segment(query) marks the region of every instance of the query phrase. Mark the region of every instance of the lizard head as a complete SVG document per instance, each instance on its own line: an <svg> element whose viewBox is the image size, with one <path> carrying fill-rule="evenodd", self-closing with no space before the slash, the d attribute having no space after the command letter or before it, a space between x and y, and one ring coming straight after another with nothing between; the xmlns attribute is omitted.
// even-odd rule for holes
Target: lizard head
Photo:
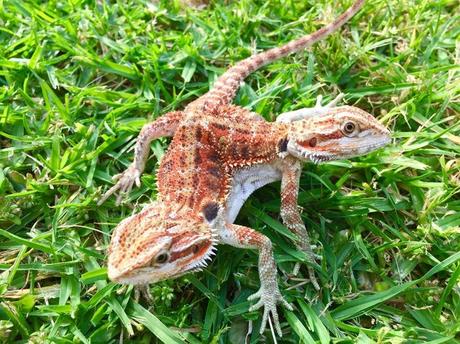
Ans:
<svg viewBox="0 0 460 344"><path fill-rule="evenodd" d="M289 128L286 148L287 152L299 158L318 163L326 161L343 159L363 155L382 147L390 142L390 132L370 114L358 108L349 106L343 106L334 108L328 109L327 113L292 122L289 124Z"/></svg>
<svg viewBox="0 0 460 344"><path fill-rule="evenodd" d="M192 212L181 212L177 214L170 211L163 211L158 208L159 203L155 203L137 214L131 216L119 223L113 233L109 249L108 262L108 275L110 279L122 284L147 284L177 277L189 272L198 270L206 266L214 253L217 240L212 221L207 221L206 214L201 213L195 216Z"/></svg>

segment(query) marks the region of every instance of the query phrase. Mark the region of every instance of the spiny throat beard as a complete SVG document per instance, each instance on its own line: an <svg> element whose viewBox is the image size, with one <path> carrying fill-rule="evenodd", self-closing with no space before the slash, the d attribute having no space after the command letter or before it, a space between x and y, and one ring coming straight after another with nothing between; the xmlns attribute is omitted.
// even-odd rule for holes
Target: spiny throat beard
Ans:
<svg viewBox="0 0 460 344"><path fill-rule="evenodd" d="M214 243L213 243L204 255L197 260L190 262L185 268L185 270L188 274L188 272L193 272L200 271L206 267L212 261L212 257L216 254L217 249Z"/></svg>

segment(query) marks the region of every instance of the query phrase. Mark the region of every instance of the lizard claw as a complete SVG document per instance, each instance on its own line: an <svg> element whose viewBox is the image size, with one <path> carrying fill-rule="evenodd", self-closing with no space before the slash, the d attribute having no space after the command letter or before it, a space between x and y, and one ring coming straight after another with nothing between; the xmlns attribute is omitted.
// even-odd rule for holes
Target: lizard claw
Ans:
<svg viewBox="0 0 460 344"><path fill-rule="evenodd" d="M308 275L309 275L310 282L316 290L320 291L320 287L317 280L314 270L311 266L307 266ZM293 270L292 274L295 276L297 275L300 269L301 264L300 263L296 263Z"/></svg>
<svg viewBox="0 0 460 344"><path fill-rule="evenodd" d="M322 259L322 256L318 255L313 252L313 248L314 247L309 244L304 245L306 246L301 246L297 248L305 253L308 262L307 266L308 276L310 280L310 282L316 290L320 291L320 287L316 277L315 272L313 268L310 264L311 263L316 263L317 261ZM294 267L292 274L295 276L297 275L300 269L301 263L297 262Z"/></svg>
<svg viewBox="0 0 460 344"><path fill-rule="evenodd" d="M282 337L282 333L281 328L277 311L277 304L280 303L289 310L293 311L293 308L282 296L278 288L266 288L262 286L256 293L255 293L248 297L248 301L250 301L259 298L259 300L256 304L252 305L249 309L250 312L258 309L264 306L264 311L260 331L261 335L265 329L267 324L268 318L271 314L276 331L279 337Z"/></svg>
<svg viewBox="0 0 460 344"><path fill-rule="evenodd" d="M123 195L130 192L135 183L138 188L140 185L140 177L141 173L134 165L130 165L125 171L121 173L116 175L112 178L117 183L109 189L102 197L98 202L98 205L102 204L106 200L113 194L119 191L116 199L116 203L118 206L121 202Z"/></svg>

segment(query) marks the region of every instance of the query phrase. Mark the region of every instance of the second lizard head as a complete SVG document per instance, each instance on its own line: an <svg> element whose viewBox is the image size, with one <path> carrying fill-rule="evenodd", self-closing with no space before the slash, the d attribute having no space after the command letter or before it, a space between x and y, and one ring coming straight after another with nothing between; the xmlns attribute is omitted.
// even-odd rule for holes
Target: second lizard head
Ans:
<svg viewBox="0 0 460 344"><path fill-rule="evenodd" d="M155 202L142 211L123 220L115 229L110 244L108 262L108 275L111 280L124 284L143 284L154 283L166 279L178 277L186 273L198 270L206 266L214 253L217 239L213 231L213 221L223 215L217 216L219 208L215 208L216 216L210 222L209 215L214 209L207 209L198 215L194 213L181 210L177 214L174 210L158 208L161 203Z"/></svg>
<svg viewBox="0 0 460 344"><path fill-rule="evenodd" d="M301 159L305 159L317 163L327 161L344 159L363 155L382 147L390 142L390 132L371 115L361 109L349 106L343 106L334 108L328 109L327 114L311 117L304 119L291 122L289 126L286 148L287 152Z"/></svg>

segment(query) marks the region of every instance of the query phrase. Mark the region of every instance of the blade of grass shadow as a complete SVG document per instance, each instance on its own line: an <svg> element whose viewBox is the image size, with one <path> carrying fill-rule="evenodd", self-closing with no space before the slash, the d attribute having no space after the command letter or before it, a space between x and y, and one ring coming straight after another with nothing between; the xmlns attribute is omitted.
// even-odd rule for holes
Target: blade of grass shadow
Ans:
<svg viewBox="0 0 460 344"><path fill-rule="evenodd" d="M190 273L187 277L188 280L198 289L211 301L216 304L220 311L222 312L223 308L219 301L212 291L208 288L200 281L194 276Z"/></svg>
<svg viewBox="0 0 460 344"><path fill-rule="evenodd" d="M303 324L299 319L294 313L283 308L284 314L289 324L294 332L299 336L300 340L301 343L314 344L315 344L315 341L310 334Z"/></svg>
<svg viewBox="0 0 460 344"><path fill-rule="evenodd" d="M134 335L134 332L129 318L125 312L125 311L119 302L113 297L109 297L106 301L112 309L118 316L121 322L122 322L130 336Z"/></svg>
<svg viewBox="0 0 460 344"><path fill-rule="evenodd" d="M442 309L446 301L447 297L451 292L454 287L458 281L460 276L460 264L450 278L447 285L442 294L435 310L435 316L437 319L441 315Z"/></svg>
<svg viewBox="0 0 460 344"><path fill-rule="evenodd" d="M54 253L54 249L49 246L33 241L33 239L30 240L22 238L13 234L2 229L0 229L0 236L6 237L7 238L19 244L47 253L52 254Z"/></svg>
<svg viewBox="0 0 460 344"><path fill-rule="evenodd" d="M147 328L164 343L171 344L180 344L185 342L176 334L167 327L155 316L143 307L137 303L132 303L128 313L130 314L130 316L143 325Z"/></svg>
<svg viewBox="0 0 460 344"><path fill-rule="evenodd" d="M311 328L313 328L316 333L322 344L330 343L331 340L328 331L321 321L317 314L315 312L310 306L306 304L304 300L298 299L297 301L309 324Z"/></svg>
<svg viewBox="0 0 460 344"><path fill-rule="evenodd" d="M392 298L406 291L417 284L424 281L433 275L443 270L460 259L460 251L459 253L454 254L429 270L425 275L418 279L388 289L388 290L370 295L363 296L349 302L338 307L334 310L330 312L334 319L339 320L344 320L352 318L359 315Z"/></svg>

